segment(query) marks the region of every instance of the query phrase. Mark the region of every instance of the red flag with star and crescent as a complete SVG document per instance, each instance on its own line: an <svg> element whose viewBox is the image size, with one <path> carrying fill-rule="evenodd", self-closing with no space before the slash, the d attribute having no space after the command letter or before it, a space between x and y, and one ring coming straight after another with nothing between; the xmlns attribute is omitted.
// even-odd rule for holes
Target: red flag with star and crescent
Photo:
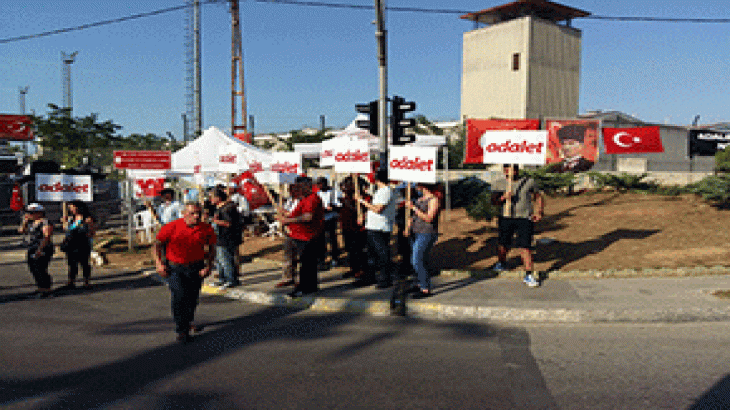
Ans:
<svg viewBox="0 0 730 410"><path fill-rule="evenodd" d="M657 125L650 127L620 128L603 128L603 137L605 149L607 154L624 154L647 153L662 153L664 150L660 135L660 129Z"/></svg>
<svg viewBox="0 0 730 410"><path fill-rule="evenodd" d="M32 122L30 116L20 115L0 115L0 140L23 141L32 141L33 139Z"/></svg>

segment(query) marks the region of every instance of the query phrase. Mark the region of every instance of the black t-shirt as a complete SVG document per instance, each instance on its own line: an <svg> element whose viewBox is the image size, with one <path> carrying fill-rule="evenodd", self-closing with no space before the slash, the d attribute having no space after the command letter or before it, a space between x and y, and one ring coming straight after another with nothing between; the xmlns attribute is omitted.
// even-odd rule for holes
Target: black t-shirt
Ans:
<svg viewBox="0 0 730 410"><path fill-rule="evenodd" d="M240 244L242 232L240 220L240 215L236 207L236 205L231 202L227 202L221 207L216 209L215 214L216 218L230 223L230 227L226 227L214 224L214 228L217 236L217 245L224 246L235 246Z"/></svg>

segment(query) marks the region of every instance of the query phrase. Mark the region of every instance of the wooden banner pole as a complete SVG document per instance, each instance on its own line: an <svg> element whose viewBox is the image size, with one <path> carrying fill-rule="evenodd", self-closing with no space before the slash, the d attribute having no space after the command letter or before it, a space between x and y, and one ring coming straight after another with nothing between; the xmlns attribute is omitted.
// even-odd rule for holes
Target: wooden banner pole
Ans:
<svg viewBox="0 0 730 410"><path fill-rule="evenodd" d="M409 237L410 233L411 221L411 209L408 207L406 207L405 212L405 232L409 235L404 235ZM406 182L406 201L409 202L411 201L411 191L410 182Z"/></svg>
<svg viewBox="0 0 730 410"><path fill-rule="evenodd" d="M504 208L504 217L511 217L512 211L512 201L511 194L514 176L513 174L514 168L512 164L509 164L507 175L507 184L505 193L506 201Z"/></svg>

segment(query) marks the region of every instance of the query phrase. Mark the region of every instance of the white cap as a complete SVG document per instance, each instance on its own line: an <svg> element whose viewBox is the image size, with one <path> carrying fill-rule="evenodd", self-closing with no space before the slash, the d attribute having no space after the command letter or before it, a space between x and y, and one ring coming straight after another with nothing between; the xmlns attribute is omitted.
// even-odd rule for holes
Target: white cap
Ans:
<svg viewBox="0 0 730 410"><path fill-rule="evenodd" d="M26 208L27 212L44 212L45 210L45 208L40 204L36 203L32 203Z"/></svg>

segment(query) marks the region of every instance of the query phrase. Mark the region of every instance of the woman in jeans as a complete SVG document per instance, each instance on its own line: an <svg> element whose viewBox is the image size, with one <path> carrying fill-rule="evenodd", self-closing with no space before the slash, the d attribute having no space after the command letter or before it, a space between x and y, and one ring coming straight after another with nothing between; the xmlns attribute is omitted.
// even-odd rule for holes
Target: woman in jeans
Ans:
<svg viewBox="0 0 730 410"><path fill-rule="evenodd" d="M38 289L35 295L38 298L45 298L52 295L51 286L52 280L48 272L48 268L54 249L52 241L53 227L45 217L45 210L43 206L37 203L33 203L27 208L19 233L28 234L30 238L27 255L27 261L30 271L34 278Z"/></svg>
<svg viewBox="0 0 730 410"><path fill-rule="evenodd" d="M417 185L417 189L422 195L415 203L410 201L406 202L406 206L411 209L413 213L410 233L412 244L411 263L416 273L418 283L413 298L421 298L431 296L431 283L429 271L430 252L438 237L438 220L441 209L440 200L436 195L436 184L426 184L422 183Z"/></svg>
<svg viewBox="0 0 730 410"><path fill-rule="evenodd" d="M68 205L69 217L63 222L63 226L66 232L66 237L65 241L67 245L64 251L67 255L68 271L68 283L60 289L64 290L75 289L75 282L78 275L79 265L81 266L84 280L84 288L90 288L89 282L91 274L90 255L92 247L92 238L95 230L93 217L91 215L87 205L81 201L71 201Z"/></svg>

